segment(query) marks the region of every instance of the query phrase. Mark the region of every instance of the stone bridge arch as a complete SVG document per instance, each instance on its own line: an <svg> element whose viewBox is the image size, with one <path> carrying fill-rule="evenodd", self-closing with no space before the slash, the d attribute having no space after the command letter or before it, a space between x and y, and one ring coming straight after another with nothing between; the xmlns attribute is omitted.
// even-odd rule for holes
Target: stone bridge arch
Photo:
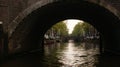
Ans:
<svg viewBox="0 0 120 67"><path fill-rule="evenodd" d="M115 11L110 9L105 9L109 7L106 6L104 7L103 8L104 4L101 6L100 7L101 3L94 1L89 1L91 2L85 1L81 1L77 0L71 1L73 0L68 0L64 1L60 0L42 0L31 6L21 13L19 14L21 15L17 16L15 20L10 24L8 28L9 40L9 52L11 53L25 51L37 49L39 49L43 46L39 44L43 40L43 36L46 31L47 30L53 25L57 22L62 20L69 19L78 19L83 20L88 22L92 25L101 33L103 42L102 44L104 47L105 51L119 52L120 50L120 31L119 33L120 27L119 28L120 23L119 18ZM113 7L112 9L114 9Z"/></svg>

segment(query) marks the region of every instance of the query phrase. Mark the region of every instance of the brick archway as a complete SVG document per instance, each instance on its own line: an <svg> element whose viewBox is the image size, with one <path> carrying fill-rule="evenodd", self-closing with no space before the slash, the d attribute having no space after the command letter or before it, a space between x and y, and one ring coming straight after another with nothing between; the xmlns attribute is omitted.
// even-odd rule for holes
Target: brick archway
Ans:
<svg viewBox="0 0 120 67"><path fill-rule="evenodd" d="M103 38L101 39L105 40L101 42L104 42L104 49L107 51L112 51L114 52L119 51L119 43L120 37L119 33L120 27L119 29L120 22L118 17L114 15L115 14L111 12L103 7L100 6L96 4L85 1L59 1L61 2L56 2L48 4L42 7L37 7L33 9L28 9L28 14L27 11L23 12L24 13L20 15L14 23L17 24L14 27L9 30L10 31L9 33L10 37L9 44L9 49L13 52L18 52L13 49L17 46L21 45L20 49L17 51L24 51L36 49L40 49L37 47L42 47L39 45L38 44L41 40L42 42L43 36L46 30L50 28L51 26L59 21L67 19L78 19L83 20L88 22L92 25L102 34ZM37 46L34 46L34 44L37 44ZM19 22L16 22L17 21ZM115 44L117 45L114 45Z"/></svg>

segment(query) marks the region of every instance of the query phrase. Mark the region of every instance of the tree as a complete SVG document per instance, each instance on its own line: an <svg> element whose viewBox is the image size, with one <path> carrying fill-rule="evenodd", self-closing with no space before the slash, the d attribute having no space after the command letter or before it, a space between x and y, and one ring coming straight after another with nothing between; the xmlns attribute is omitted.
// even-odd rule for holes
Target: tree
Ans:
<svg viewBox="0 0 120 67"><path fill-rule="evenodd" d="M84 23L80 23L76 24L73 31L71 35L75 38L77 38L77 40L83 39L84 38L88 38L93 39L97 36L95 35L98 34L97 30L91 25L85 22Z"/></svg>
<svg viewBox="0 0 120 67"><path fill-rule="evenodd" d="M45 37L46 38L54 39L55 38L62 38L68 35L68 30L66 24L62 21L60 22L59 22L54 25L46 32Z"/></svg>
<svg viewBox="0 0 120 67"><path fill-rule="evenodd" d="M84 29L82 25L82 23L79 23L75 25L74 30L73 28L72 36L80 36L84 34Z"/></svg>
<svg viewBox="0 0 120 67"><path fill-rule="evenodd" d="M66 24L62 21L60 22L56 23L58 24L53 25L52 29L58 33L59 35L64 36L68 35L68 30Z"/></svg>

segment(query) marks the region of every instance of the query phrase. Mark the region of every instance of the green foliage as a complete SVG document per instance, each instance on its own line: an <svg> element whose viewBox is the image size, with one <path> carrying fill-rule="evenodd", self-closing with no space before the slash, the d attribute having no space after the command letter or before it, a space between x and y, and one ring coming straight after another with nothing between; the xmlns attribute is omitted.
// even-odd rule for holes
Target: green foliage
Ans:
<svg viewBox="0 0 120 67"><path fill-rule="evenodd" d="M72 34L73 36L77 36L81 35L82 32L81 23L80 23L76 24L76 25L73 30Z"/></svg>
<svg viewBox="0 0 120 67"><path fill-rule="evenodd" d="M91 25L87 23L83 22L85 23L80 23L76 24L71 35L74 36L84 36L87 32L88 34L90 27L91 29Z"/></svg>
<svg viewBox="0 0 120 67"><path fill-rule="evenodd" d="M52 26L54 27L50 28L52 29L58 33L59 35L63 36L68 35L68 30L66 24L62 21L58 23Z"/></svg>
<svg viewBox="0 0 120 67"><path fill-rule="evenodd" d="M93 28L93 26L85 22L83 23L81 24L83 25L81 25L85 32L86 33L88 33L90 28Z"/></svg>

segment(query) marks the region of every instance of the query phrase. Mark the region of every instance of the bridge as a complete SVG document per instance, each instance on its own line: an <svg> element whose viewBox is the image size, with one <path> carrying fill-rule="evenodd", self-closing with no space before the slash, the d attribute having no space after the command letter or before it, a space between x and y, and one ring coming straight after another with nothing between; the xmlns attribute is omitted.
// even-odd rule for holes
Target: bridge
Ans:
<svg viewBox="0 0 120 67"><path fill-rule="evenodd" d="M7 56L11 54L17 53L25 51L30 51L35 49L39 49L42 50L43 44L42 46L43 37L45 33L51 26L60 21L68 19L78 19L83 20L88 22L96 28L100 33L100 45L101 53L108 52L117 53L115 54L120 54L120 7L120 0L0 0L0 21L2 26L1 27L2 31L1 35L0 42L1 57Z"/></svg>

